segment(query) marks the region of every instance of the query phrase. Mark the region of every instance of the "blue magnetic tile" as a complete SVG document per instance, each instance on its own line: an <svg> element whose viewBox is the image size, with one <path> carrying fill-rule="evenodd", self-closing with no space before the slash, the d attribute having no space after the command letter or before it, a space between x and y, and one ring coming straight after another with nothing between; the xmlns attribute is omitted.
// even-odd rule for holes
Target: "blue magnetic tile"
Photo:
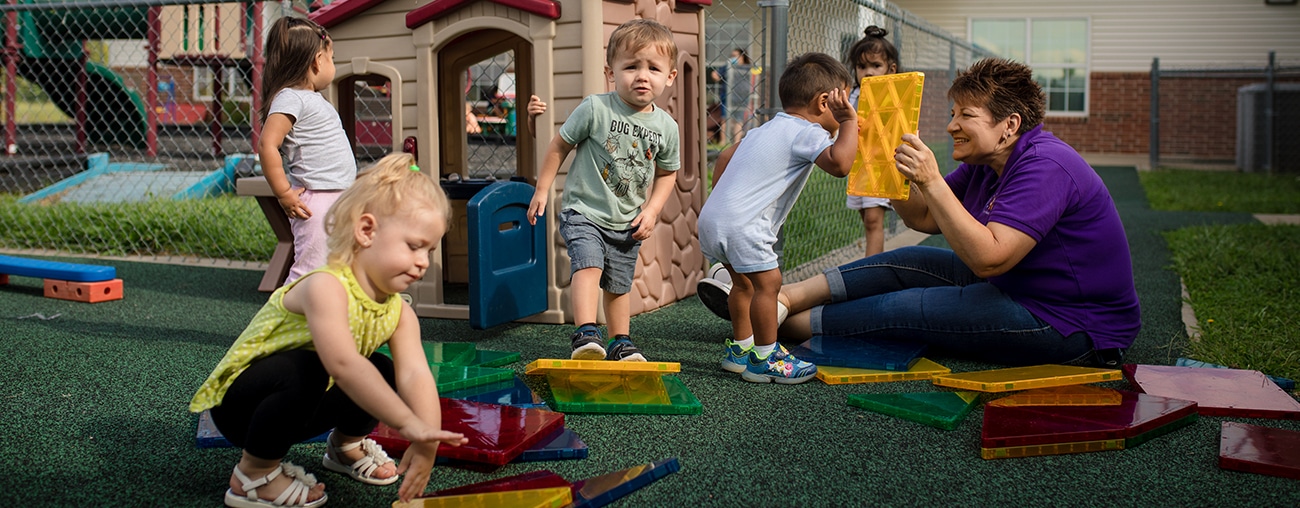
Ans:
<svg viewBox="0 0 1300 508"><path fill-rule="evenodd" d="M926 345L891 341L851 339L816 336L790 351L797 358L818 365L896 371L906 371L917 362L926 349Z"/></svg>
<svg viewBox="0 0 1300 508"><path fill-rule="evenodd" d="M572 485L574 508L597 508L608 504L667 475L679 471L678 460L674 457L578 481Z"/></svg>
<svg viewBox="0 0 1300 508"><path fill-rule="evenodd" d="M450 391L441 394L442 397L526 408L547 408L545 401L539 396L534 393L520 377L516 375L513 380L507 380L459 390Z"/></svg>
<svg viewBox="0 0 1300 508"><path fill-rule="evenodd" d="M512 462L531 462L576 459L582 459L588 457L588 447L577 434L568 428L564 428L556 434L555 439L547 440L526 450Z"/></svg>
<svg viewBox="0 0 1300 508"><path fill-rule="evenodd" d="M201 448L230 447L234 446L222 434L215 426L209 411L204 410L199 416L196 435L196 447ZM304 441L304 443L311 443L324 442L328 439L329 431Z"/></svg>

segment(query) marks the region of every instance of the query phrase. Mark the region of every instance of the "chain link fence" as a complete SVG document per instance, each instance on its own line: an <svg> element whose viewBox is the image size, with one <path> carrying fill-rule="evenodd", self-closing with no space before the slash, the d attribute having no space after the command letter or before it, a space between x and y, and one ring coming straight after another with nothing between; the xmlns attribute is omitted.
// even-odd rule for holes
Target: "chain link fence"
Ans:
<svg viewBox="0 0 1300 508"><path fill-rule="evenodd" d="M0 172L0 249L141 257L163 261L197 259L215 263L264 263L275 249L275 237L255 200L235 194L235 179L256 174L255 148L262 33L277 17L308 12L306 1L205 3L191 0L94 0L76 3L2 4L6 41L0 73L0 118L4 124ZM706 72L710 154L715 154L779 111L774 84L786 60L803 52L821 51L843 60L848 47L872 24L886 28L902 55L901 70L927 73L920 134L943 160L948 160L946 89L954 72L981 56L980 51L883 0L717 0L706 9ZM527 98L514 96L513 52L507 51L471 66L465 74L466 138L472 178L509 178L515 174L516 111L524 108ZM862 228L857 213L845 207L844 181L815 173L787 225L785 248L787 269L861 254ZM360 168L392 151L389 81L374 75L352 77L340 83L339 109ZM890 232L901 229L896 218L888 218Z"/></svg>
<svg viewBox="0 0 1300 508"><path fill-rule="evenodd" d="M806 52L823 52L845 62L849 48L862 37L865 28L874 24L888 30L890 40L900 51L900 72L924 72L925 82L919 133L942 163L945 174L957 166L950 158L951 140L945 130L951 108L945 94L956 71L989 54L888 2L875 0L716 0L706 11L706 65L715 70L708 84L710 171L714 155L736 141L740 136L780 111L776 87L781 70L789 59ZM861 257L865 251L863 226L857 211L846 208L846 181L815 170L785 225L783 245L783 270L787 280L799 280L820 272L823 268ZM905 229L891 210L886 215L886 239ZM739 49L753 61L747 66L732 59ZM739 85L732 79L737 75L743 79Z"/></svg>
<svg viewBox="0 0 1300 508"><path fill-rule="evenodd" d="M1265 67L1215 68L1162 67L1159 58L1153 59L1150 77L1150 167L1211 164L1251 172L1277 172L1300 173L1300 62L1276 62L1275 53L1270 52ZM1188 132L1189 124L1197 127Z"/></svg>

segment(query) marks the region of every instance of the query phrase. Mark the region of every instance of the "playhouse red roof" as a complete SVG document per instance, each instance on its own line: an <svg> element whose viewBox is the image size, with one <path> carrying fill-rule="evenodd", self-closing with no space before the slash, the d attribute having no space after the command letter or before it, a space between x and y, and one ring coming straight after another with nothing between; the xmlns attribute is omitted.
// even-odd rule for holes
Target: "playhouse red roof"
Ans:
<svg viewBox="0 0 1300 508"><path fill-rule="evenodd" d="M468 4L479 1L488 1L552 19L558 19L560 15L560 5L558 1L550 0L434 0L409 12L406 16L406 24L408 28L414 28L428 22L439 18L451 11Z"/></svg>
<svg viewBox="0 0 1300 508"><path fill-rule="evenodd" d="M553 19L560 18L560 3L554 0L434 0L409 12L406 17L407 28L413 28L438 18L459 7L478 1L488 1ZM310 14L309 18L327 28L331 27L385 1L386 0L335 0L328 5ZM712 0L682 0L690 3L701 2L708 2Z"/></svg>

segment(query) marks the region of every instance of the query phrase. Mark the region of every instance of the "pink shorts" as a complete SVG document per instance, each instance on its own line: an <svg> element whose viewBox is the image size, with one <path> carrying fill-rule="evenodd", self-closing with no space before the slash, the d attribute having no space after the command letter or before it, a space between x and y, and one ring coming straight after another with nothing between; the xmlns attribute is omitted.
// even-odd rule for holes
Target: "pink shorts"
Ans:
<svg viewBox="0 0 1300 508"><path fill-rule="evenodd" d="M328 252L327 237L324 228L326 213L341 194L341 190L320 191L306 190L300 196L300 200L311 212L311 216L307 219L289 218L294 239L294 262L284 284L289 284L305 274L326 264Z"/></svg>

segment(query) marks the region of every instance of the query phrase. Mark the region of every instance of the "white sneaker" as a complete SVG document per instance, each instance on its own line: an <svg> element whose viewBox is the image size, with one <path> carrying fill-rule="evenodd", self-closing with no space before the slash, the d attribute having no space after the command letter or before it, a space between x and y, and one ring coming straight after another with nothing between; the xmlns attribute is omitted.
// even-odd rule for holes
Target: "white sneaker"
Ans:
<svg viewBox="0 0 1300 508"><path fill-rule="evenodd" d="M697 295L708 310L722 319L730 321L731 319L728 303L729 296L732 286L729 280L725 281L715 278L705 278L697 283ZM777 316L778 326L784 323L790 313L787 306L778 300L777 305ZM727 275L725 268L721 274Z"/></svg>
<svg viewBox="0 0 1300 508"><path fill-rule="evenodd" d="M706 272L705 278L711 278L729 284L732 282L730 274L722 263L714 263Z"/></svg>

